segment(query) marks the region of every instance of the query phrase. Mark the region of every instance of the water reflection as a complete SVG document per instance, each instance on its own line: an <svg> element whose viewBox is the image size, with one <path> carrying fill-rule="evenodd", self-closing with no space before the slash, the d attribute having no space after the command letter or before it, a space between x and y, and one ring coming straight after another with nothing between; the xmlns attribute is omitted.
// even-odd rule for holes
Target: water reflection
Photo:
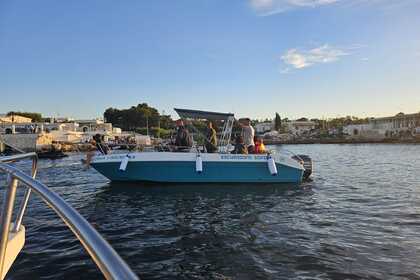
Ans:
<svg viewBox="0 0 420 280"><path fill-rule="evenodd" d="M287 147L297 153L310 154L315 161L313 181L301 185L269 184L260 185L246 184L149 184L111 183L93 170L84 170L76 155L54 164L48 161L42 162L39 177L79 210L106 238L143 279L265 279L417 279L420 238L418 234L420 211L420 185L418 177L420 173L420 145L302 145ZM73 236L57 218L34 196L24 222L28 229L27 245L10 272L11 279L43 278L96 279L100 274Z"/></svg>

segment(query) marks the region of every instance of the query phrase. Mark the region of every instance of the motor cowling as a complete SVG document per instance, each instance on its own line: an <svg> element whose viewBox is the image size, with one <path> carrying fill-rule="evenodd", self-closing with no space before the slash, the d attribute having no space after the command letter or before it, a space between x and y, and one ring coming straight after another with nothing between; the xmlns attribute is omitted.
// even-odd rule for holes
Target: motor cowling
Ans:
<svg viewBox="0 0 420 280"><path fill-rule="evenodd" d="M292 158L300 163L304 168L303 180L308 180L313 172L313 162L310 156L306 155L299 154L292 157Z"/></svg>

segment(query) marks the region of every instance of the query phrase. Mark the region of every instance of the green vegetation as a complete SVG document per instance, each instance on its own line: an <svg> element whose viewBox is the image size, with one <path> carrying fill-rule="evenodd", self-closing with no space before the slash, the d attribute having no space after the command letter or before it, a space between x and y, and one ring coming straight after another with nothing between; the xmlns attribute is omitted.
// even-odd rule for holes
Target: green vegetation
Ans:
<svg viewBox="0 0 420 280"><path fill-rule="evenodd" d="M111 123L114 127L118 127L126 131L137 131L143 134L147 134L147 128L149 128L149 134L162 137L171 134L167 131L173 127L173 121L169 115L160 115L157 109L149 106L147 103L142 103L128 109L124 109L108 108L104 113L104 117L105 121Z"/></svg>
<svg viewBox="0 0 420 280"><path fill-rule="evenodd" d="M160 129L157 127L151 127L153 128L149 128L149 135L156 137L163 138L169 138L174 131L174 130L160 128ZM147 128L137 128L136 130L135 128L135 132L140 134L145 135L147 134Z"/></svg>
<svg viewBox="0 0 420 280"><path fill-rule="evenodd" d="M11 111L7 113L8 116L12 116L12 115L25 117L33 119L32 120L32 122L42 122L43 119L41 114L40 113L30 112L25 112Z"/></svg>
<svg viewBox="0 0 420 280"><path fill-rule="evenodd" d="M352 124L365 124L369 122L369 118L359 118L352 116L346 116L348 117L335 118L327 120L327 127L332 128L341 128L344 126Z"/></svg>

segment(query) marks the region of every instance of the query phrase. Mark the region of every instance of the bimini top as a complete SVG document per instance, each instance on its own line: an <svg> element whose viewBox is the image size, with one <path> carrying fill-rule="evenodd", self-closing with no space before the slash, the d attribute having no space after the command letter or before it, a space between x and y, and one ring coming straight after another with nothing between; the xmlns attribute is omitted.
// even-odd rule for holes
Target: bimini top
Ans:
<svg viewBox="0 0 420 280"><path fill-rule="evenodd" d="M222 120L226 120L230 117L234 117L234 113L226 113L214 112L195 110L194 110L174 108L174 109L178 114L181 118L190 119L199 119L214 120L218 120L218 121Z"/></svg>

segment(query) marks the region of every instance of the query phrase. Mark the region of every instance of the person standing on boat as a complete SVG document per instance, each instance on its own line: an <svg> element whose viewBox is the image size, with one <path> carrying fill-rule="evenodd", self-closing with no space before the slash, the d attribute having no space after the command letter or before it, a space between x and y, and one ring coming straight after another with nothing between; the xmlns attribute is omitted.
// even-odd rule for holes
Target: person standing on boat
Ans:
<svg viewBox="0 0 420 280"><path fill-rule="evenodd" d="M99 134L95 134L93 137L93 139L97 148L101 153L105 155L108 154L108 149L105 143L104 142L104 136Z"/></svg>
<svg viewBox="0 0 420 280"><path fill-rule="evenodd" d="M177 128L177 132L175 142L175 146L177 146L177 151L181 151L186 149L192 147L192 139L188 131L184 126L184 124L182 120L177 120L176 122Z"/></svg>
<svg viewBox="0 0 420 280"><path fill-rule="evenodd" d="M255 134L255 130L254 129L251 125L251 120L248 118L246 118L243 124L241 122L240 124L242 128L242 135L244 143L248 150L248 153L253 153L255 148L254 138Z"/></svg>
<svg viewBox="0 0 420 280"><path fill-rule="evenodd" d="M209 121L207 125L207 132L205 142L205 146L208 153L213 153L217 151L217 135L216 131L213 127L213 126L212 122Z"/></svg>

